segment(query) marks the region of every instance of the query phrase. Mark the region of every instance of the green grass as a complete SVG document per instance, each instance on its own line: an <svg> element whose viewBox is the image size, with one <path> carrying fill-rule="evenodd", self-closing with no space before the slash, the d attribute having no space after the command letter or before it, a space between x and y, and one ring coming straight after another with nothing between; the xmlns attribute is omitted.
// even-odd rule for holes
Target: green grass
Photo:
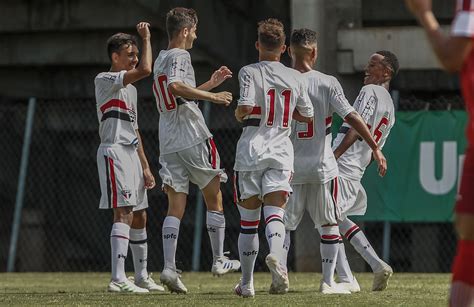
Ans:
<svg viewBox="0 0 474 307"><path fill-rule="evenodd" d="M255 285L256 295L255 299L243 299L233 294L233 287L239 279L239 273L228 274L220 278L212 277L211 273L184 273L182 279L189 291L187 295L180 295L167 293L135 295L131 294L112 294L105 291L109 278L109 273L1 273L0 278L0 305L123 305L210 306L233 306L238 305L249 306L253 305L278 306L300 305L307 306L446 306L450 274L394 274L387 289L382 292L371 292L372 274L366 273L360 273L356 274L362 289L360 293L349 295L323 295L317 292L321 275L314 273L290 273L290 292L285 295L269 295L267 291L271 278L269 273L257 273L255 277Z"/></svg>

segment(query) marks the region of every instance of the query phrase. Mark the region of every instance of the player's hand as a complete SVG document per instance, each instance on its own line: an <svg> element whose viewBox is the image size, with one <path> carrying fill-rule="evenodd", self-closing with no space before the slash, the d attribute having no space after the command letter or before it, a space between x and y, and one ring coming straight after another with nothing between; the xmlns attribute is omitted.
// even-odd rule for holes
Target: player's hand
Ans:
<svg viewBox="0 0 474 307"><path fill-rule="evenodd" d="M432 9L432 0L405 0L406 7L407 7L410 12L416 16L419 16L425 12L433 10Z"/></svg>
<svg viewBox="0 0 474 307"><path fill-rule="evenodd" d="M220 68L213 73L210 79L210 81L212 85L213 88L218 86L223 83L226 79L228 79L232 77L232 71L228 68L225 66L221 66Z"/></svg>
<svg viewBox="0 0 474 307"><path fill-rule="evenodd" d="M138 33L142 39L149 39L151 35L149 30L150 24L147 22L139 22L136 27Z"/></svg>
<svg viewBox="0 0 474 307"><path fill-rule="evenodd" d="M378 165L378 172L381 177L384 177L386 173L387 169L387 162L385 157L382 152L378 147L377 149L373 151L373 156Z"/></svg>
<svg viewBox="0 0 474 307"><path fill-rule="evenodd" d="M149 190L154 188L156 184L155 179L149 168L143 170L143 174L145 183L144 185L145 189Z"/></svg>
<svg viewBox="0 0 474 307"><path fill-rule="evenodd" d="M224 91L223 92L213 93L213 96L211 101L217 104L219 104L227 106L232 102L232 95L230 92Z"/></svg>
<svg viewBox="0 0 474 307"><path fill-rule="evenodd" d="M242 123L245 116L240 115L240 112L239 114L237 107L234 113L236 120L240 123Z"/></svg>

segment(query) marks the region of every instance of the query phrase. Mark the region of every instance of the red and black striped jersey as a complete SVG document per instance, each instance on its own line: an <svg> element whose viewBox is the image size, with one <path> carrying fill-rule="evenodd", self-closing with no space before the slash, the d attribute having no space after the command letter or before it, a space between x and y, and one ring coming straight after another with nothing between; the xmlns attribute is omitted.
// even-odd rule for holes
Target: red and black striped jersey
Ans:
<svg viewBox="0 0 474 307"><path fill-rule="evenodd" d="M95 79L95 92L97 113L99 124L99 133L102 144L112 144L135 145L139 144L135 129L138 129L137 116L137 92L135 87L130 84L123 86L123 80L126 70L118 72L103 72L98 74Z"/></svg>

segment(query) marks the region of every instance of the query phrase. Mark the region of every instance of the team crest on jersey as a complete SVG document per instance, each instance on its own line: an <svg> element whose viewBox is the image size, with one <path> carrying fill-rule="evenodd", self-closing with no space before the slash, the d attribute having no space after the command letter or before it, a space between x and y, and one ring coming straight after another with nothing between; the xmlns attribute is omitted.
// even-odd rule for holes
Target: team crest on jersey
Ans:
<svg viewBox="0 0 474 307"><path fill-rule="evenodd" d="M123 191L122 189L122 193L121 191L123 197L125 198L123 199L130 199L132 194L130 190L126 189L124 189Z"/></svg>

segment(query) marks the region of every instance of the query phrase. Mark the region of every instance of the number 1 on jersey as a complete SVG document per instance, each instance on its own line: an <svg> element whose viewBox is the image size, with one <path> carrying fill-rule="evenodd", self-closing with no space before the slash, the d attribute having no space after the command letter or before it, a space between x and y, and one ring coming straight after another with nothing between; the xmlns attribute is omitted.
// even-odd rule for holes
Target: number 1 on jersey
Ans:
<svg viewBox="0 0 474 307"><path fill-rule="evenodd" d="M290 111L291 91L290 89L284 89L280 94L284 99L283 104L282 128L289 128ZM268 115L266 125L271 128L274 124L275 118L275 99L277 98L275 94L275 90L276 89L272 88L267 91L267 95L269 98L269 102Z"/></svg>
<svg viewBox="0 0 474 307"><path fill-rule="evenodd" d="M163 112L161 105L162 103L161 104L162 101L167 111L172 111L170 110L176 109L176 103L174 97L169 91L167 88L167 76L165 75L159 75L157 79L154 80L153 85L153 90L155 95L158 108L160 112ZM157 89L156 83L158 83L158 86L160 90L160 94Z"/></svg>

